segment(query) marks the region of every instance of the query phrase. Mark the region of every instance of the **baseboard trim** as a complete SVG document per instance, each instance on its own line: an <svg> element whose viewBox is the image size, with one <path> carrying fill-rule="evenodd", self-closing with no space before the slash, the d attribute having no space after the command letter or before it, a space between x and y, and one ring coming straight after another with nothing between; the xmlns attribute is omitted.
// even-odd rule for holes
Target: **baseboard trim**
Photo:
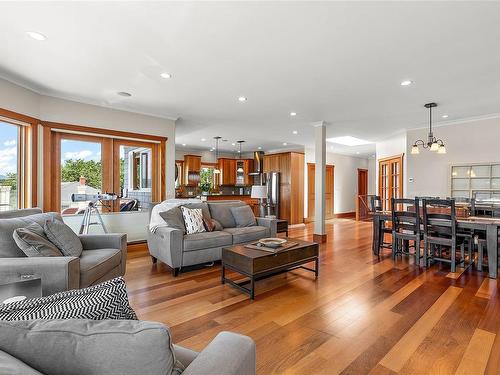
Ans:
<svg viewBox="0 0 500 375"><path fill-rule="evenodd" d="M327 234L313 234L313 241L319 243L323 243L327 242Z"/></svg>
<svg viewBox="0 0 500 375"><path fill-rule="evenodd" d="M355 218L355 212L343 212L345 213L340 213L334 214L334 218Z"/></svg>

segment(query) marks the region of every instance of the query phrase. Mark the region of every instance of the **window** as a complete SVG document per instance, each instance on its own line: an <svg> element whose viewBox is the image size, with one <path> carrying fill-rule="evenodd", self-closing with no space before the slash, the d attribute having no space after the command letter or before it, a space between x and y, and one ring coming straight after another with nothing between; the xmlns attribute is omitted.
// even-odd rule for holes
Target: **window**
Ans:
<svg viewBox="0 0 500 375"><path fill-rule="evenodd" d="M120 201L120 209L123 210L127 209L138 210L142 209L152 201L153 173L153 150L152 146L146 146L141 143L127 142L127 144L123 144L119 146L120 162L121 167L120 176L120 194L122 197Z"/></svg>
<svg viewBox="0 0 500 375"><path fill-rule="evenodd" d="M481 199L500 198L500 163L487 163L483 164L455 165L451 167L451 175L450 179L451 193L451 198L471 198L475 197Z"/></svg>
<svg viewBox="0 0 500 375"><path fill-rule="evenodd" d="M19 152L20 126L0 121L0 211L10 210L19 208L19 169L20 165L19 160Z"/></svg>
<svg viewBox="0 0 500 375"><path fill-rule="evenodd" d="M205 193L209 193L214 187L214 167L212 166L202 166L200 173L200 182L199 184L201 191Z"/></svg>

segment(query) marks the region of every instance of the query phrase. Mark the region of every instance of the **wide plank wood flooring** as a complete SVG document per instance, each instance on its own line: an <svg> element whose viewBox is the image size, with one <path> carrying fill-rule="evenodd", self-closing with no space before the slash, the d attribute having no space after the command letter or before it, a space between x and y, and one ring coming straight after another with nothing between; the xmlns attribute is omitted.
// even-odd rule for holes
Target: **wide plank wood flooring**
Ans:
<svg viewBox="0 0 500 375"><path fill-rule="evenodd" d="M320 246L320 277L315 282L313 273L299 270L257 282L256 298L253 302L245 295L231 287L220 283L220 265L184 273L175 279L165 264L153 265L144 246L130 249L126 277L130 300L140 319L163 322L171 328L175 343L200 351L221 331L233 331L253 337L257 345L257 369L259 374L285 373L290 374L500 374L500 295L498 281L489 279L486 274L469 269L450 274L448 265L436 265L428 269L416 267L412 259L405 257L393 261L388 251L380 259L371 254L372 223L341 219L327 222L328 242ZM312 241L312 223L302 228L291 229L289 236Z"/></svg>

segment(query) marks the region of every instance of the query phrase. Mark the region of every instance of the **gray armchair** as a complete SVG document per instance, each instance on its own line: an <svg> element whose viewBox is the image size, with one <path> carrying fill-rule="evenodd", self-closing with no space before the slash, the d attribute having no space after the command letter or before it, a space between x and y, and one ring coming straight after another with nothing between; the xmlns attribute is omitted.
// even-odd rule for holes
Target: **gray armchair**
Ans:
<svg viewBox="0 0 500 375"><path fill-rule="evenodd" d="M126 234L95 234L79 236L84 249L80 257L27 257L17 246L12 236L15 229L26 226L32 222L36 222L43 226L45 221L54 217L63 220L58 213L44 213L38 208L0 212L0 274L36 274L42 277L42 295L49 295L61 291L86 287L120 276L124 275L126 266L127 248Z"/></svg>

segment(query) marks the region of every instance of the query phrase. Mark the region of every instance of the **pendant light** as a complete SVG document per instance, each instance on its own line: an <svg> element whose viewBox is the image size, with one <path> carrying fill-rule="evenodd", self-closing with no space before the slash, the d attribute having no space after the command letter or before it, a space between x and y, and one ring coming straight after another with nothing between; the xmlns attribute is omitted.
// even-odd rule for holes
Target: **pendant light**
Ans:
<svg viewBox="0 0 500 375"><path fill-rule="evenodd" d="M236 142L239 144L239 159L241 159L242 151L242 143L246 142L243 140L241 140ZM243 165L242 167L241 163L237 170L238 173L242 173L244 172Z"/></svg>
<svg viewBox="0 0 500 375"><path fill-rule="evenodd" d="M219 153L219 141L221 138L220 136L216 136L214 137L215 141L215 157L216 163L218 163ZM214 170L213 173L216 174L220 174L220 170L217 165Z"/></svg>
<svg viewBox="0 0 500 375"><path fill-rule="evenodd" d="M428 103L423 106L429 109L429 129L427 143L420 139L415 141L413 145L411 150L411 154L420 154L419 146L425 149L427 148L431 151L437 152L439 154L446 154L446 149L444 144L441 139L436 139L433 134L432 129L432 108L437 107L437 104L433 102L434 103Z"/></svg>

